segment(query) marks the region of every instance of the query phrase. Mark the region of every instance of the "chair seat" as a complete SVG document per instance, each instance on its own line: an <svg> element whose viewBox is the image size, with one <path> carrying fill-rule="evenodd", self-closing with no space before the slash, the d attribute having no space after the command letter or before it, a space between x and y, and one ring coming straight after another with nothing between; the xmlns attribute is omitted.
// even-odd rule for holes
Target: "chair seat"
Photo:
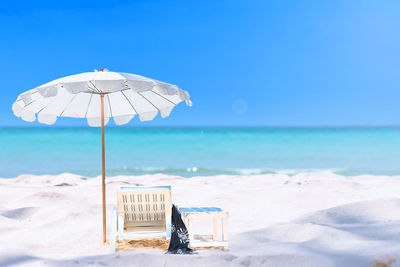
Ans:
<svg viewBox="0 0 400 267"><path fill-rule="evenodd" d="M154 238L167 237L166 232L164 231L136 231L134 232L123 232L121 236L121 239L127 239L131 240L147 238Z"/></svg>
<svg viewBox="0 0 400 267"><path fill-rule="evenodd" d="M165 224L161 224L163 225L152 225L134 226L127 226L124 228L124 232L133 232L138 231L136 232L151 231L164 231L165 233Z"/></svg>

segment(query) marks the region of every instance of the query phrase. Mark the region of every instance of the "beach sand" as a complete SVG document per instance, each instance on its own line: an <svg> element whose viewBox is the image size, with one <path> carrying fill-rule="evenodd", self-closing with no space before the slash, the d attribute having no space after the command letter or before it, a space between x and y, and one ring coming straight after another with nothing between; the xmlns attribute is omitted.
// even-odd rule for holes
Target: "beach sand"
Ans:
<svg viewBox="0 0 400 267"><path fill-rule="evenodd" d="M329 172L315 172L289 176L282 174L270 174L246 176L224 176L184 178L160 174L141 176L119 176L107 178L107 192L108 232L112 209L116 204L116 191L121 186L133 186L172 185L173 202L180 206L217 206L229 211L228 230L230 247L228 251L214 250L201 250L197 255L165 255L165 245L161 241L159 249L154 249L154 242L147 248L136 248L124 243L125 249L110 255L108 246L101 243L102 224L101 213L101 178L88 178L71 174L40 176L24 175L11 179L0 179L0 266L202 266L356 266L371 266L375 264L397 260L391 266L400 266L400 177L367 175L350 177L339 176Z"/></svg>

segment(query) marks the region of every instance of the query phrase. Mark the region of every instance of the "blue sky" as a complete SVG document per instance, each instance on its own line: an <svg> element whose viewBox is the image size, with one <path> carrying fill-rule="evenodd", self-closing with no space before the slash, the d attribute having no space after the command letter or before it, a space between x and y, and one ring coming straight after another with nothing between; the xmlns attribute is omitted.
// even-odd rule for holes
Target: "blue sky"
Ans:
<svg viewBox="0 0 400 267"><path fill-rule="evenodd" d="M33 126L39 124L25 122L13 116L11 106L18 94L60 77L101 68L138 74L175 84L190 92L194 104L192 108L180 104L167 119L157 119L153 122L141 123L136 119L128 125L165 126L306 126L400 125L400 1L338 1L145 1L48 1L1 1L0 6L0 76L0 126ZM82 126L87 124L81 119L59 119L55 126Z"/></svg>

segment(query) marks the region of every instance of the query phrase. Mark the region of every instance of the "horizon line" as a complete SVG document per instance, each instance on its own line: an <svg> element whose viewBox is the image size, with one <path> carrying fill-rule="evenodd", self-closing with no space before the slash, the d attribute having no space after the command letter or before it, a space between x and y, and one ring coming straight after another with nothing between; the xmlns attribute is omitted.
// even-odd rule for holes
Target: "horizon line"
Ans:
<svg viewBox="0 0 400 267"><path fill-rule="evenodd" d="M230 125L218 126L214 125L184 126L175 125L167 126L163 125L155 126L136 126L121 126L114 125L110 126L106 126L106 128L111 129L134 129L132 128L145 129L149 128L158 129L186 129L230 129L228 128L235 129L351 129L355 129L388 128L400 128L400 125L320 125L322 126L314 125L261 125L252 125L244 126ZM49 129L92 129L99 128L101 127L79 126L57 126L45 125L35 126L0 126L0 129L38 129L42 128Z"/></svg>

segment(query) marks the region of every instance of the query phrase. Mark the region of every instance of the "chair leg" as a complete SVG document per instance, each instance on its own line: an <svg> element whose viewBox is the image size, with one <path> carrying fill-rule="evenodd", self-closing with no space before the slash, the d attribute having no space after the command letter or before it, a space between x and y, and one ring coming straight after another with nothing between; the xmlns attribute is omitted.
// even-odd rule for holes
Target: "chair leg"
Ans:
<svg viewBox="0 0 400 267"><path fill-rule="evenodd" d="M187 228L189 236L189 239L191 243L194 239L193 226L193 221L191 217L189 216L188 215L187 222L188 220Z"/></svg>
<svg viewBox="0 0 400 267"><path fill-rule="evenodd" d="M117 215L118 219L118 240L121 241L123 236L124 226L124 220L123 216Z"/></svg>
<svg viewBox="0 0 400 267"><path fill-rule="evenodd" d="M112 212L111 227L110 245L110 253L115 253L116 251L116 247L117 229L118 231L117 226L118 222L117 221L117 210L115 207Z"/></svg>
<svg viewBox="0 0 400 267"><path fill-rule="evenodd" d="M213 218L213 241L217 241L218 239L218 218Z"/></svg>
<svg viewBox="0 0 400 267"><path fill-rule="evenodd" d="M225 218L222 218L222 237L223 241L228 241L227 225L227 218L223 217Z"/></svg>
<svg viewBox="0 0 400 267"><path fill-rule="evenodd" d="M168 241L171 237L171 216L168 216L166 219L166 237Z"/></svg>

